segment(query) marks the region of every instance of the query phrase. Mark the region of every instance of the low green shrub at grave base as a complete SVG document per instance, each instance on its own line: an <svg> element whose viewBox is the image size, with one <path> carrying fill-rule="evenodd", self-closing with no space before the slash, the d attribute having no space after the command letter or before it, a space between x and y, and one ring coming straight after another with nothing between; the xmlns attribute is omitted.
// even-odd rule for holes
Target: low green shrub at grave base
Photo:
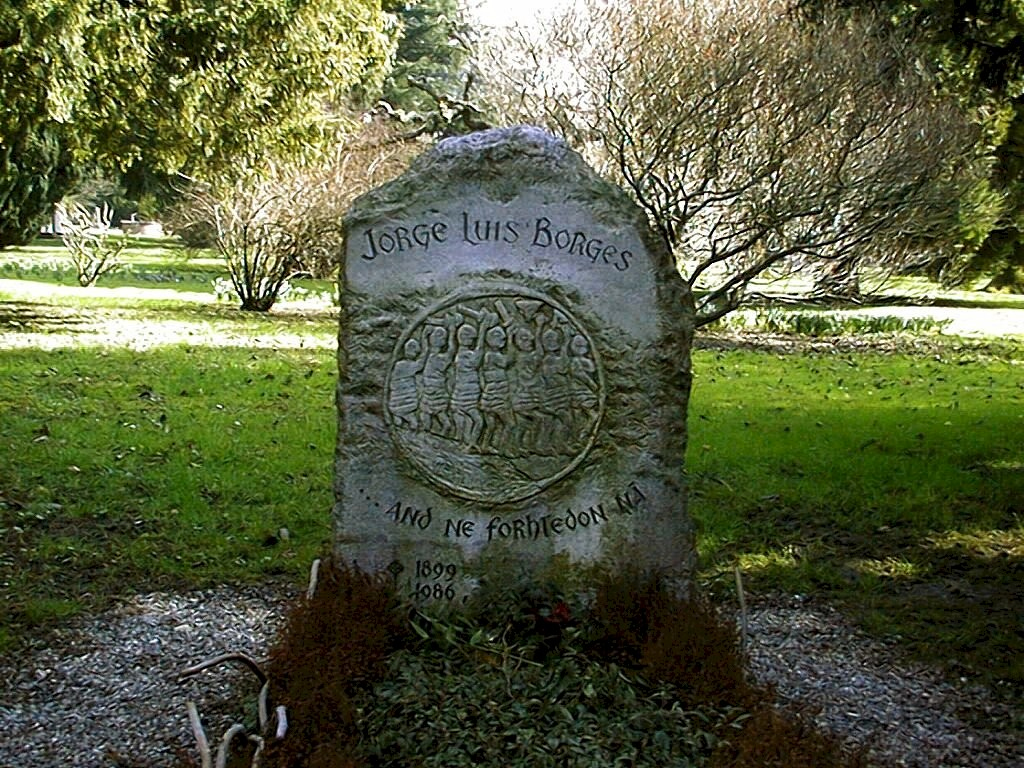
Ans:
<svg viewBox="0 0 1024 768"><path fill-rule="evenodd" d="M371 704L363 710L367 764L379 766L525 766L533 767L570 765L600 767L618 765L662 767L700 765L719 740L715 735L735 714L706 708L686 709L669 687L646 682L639 674L571 654L535 667L512 660L505 664L463 657L425 656L403 651L392 658L387 679L373 688Z"/></svg>
<svg viewBox="0 0 1024 768"><path fill-rule="evenodd" d="M521 584L521 606L505 603L499 612L482 593L468 613L433 619L396 600L386 582L327 565L313 598L299 601L272 651L269 672L271 704L286 703L290 728L282 741L272 740L260 763L271 768L389 766L569 766L601 768L614 765L737 768L776 765L791 768L852 768L863 764L858 757L845 757L836 742L771 709L770 693L750 687L744 679L737 630L703 605L670 597L653 582L622 574L599 582L592 608L562 603L540 609L536 599L547 592L542 585ZM710 691L702 664L736 669L738 677ZM613 612L628 593L640 597L624 617ZM618 648L617 660L609 659L605 650Z"/></svg>

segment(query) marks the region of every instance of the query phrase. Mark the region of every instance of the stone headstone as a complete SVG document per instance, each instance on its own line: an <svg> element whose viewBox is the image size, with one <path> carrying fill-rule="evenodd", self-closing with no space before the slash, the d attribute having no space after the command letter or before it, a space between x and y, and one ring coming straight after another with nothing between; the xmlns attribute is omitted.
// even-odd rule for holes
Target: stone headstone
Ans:
<svg viewBox="0 0 1024 768"><path fill-rule="evenodd" d="M369 572L387 572L409 598L445 605L461 603L482 579L525 573L580 589L599 572L627 568L656 573L685 589L694 565L693 535L681 485L693 302L664 247L625 192L603 181L564 143L535 127L491 130L443 141L419 158L405 175L356 200L348 215L341 268L342 296L339 342L339 430L336 473L336 551L342 560Z"/></svg>

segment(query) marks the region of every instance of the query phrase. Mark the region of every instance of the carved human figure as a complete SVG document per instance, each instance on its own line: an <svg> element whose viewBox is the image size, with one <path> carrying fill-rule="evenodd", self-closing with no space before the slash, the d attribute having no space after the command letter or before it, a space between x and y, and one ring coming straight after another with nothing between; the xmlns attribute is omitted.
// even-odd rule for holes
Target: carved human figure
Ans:
<svg viewBox="0 0 1024 768"><path fill-rule="evenodd" d="M456 331L456 351L454 359L451 407L457 440L470 447L478 446L484 423L480 408L481 393L480 370L483 360L483 335L471 321L464 321Z"/></svg>
<svg viewBox="0 0 1024 768"><path fill-rule="evenodd" d="M540 378L540 365L541 353L536 342L534 329L521 325L512 333L515 362L509 369L512 374L511 385L511 396L513 431L517 447L524 453L531 453L538 449L543 390L543 382Z"/></svg>
<svg viewBox="0 0 1024 768"><path fill-rule="evenodd" d="M501 325L495 325L486 331L482 366L480 370L481 391L480 410L484 421L483 442L487 446L500 452L507 445L509 436L511 393L509 375L510 358L507 352L508 334Z"/></svg>
<svg viewBox="0 0 1024 768"><path fill-rule="evenodd" d="M419 428L418 412L420 395L417 377L424 367L425 355L421 354L422 346L417 338L408 338L403 348L403 358L395 362L392 369L390 395L388 404L392 418L397 426L415 430Z"/></svg>
<svg viewBox="0 0 1024 768"><path fill-rule="evenodd" d="M449 410L450 404L450 396L448 380L449 371L455 354L455 347L453 337L454 321L450 319L445 326L437 325L430 326L426 336L427 350L420 381L419 418L419 428L441 437L450 437L453 433L453 426Z"/></svg>
<svg viewBox="0 0 1024 768"><path fill-rule="evenodd" d="M590 352L590 345L586 338L580 334L575 334L570 342L568 363L569 373L570 414L574 427L574 436L578 439L583 438L588 425L590 424L599 401L598 395L597 368Z"/></svg>
<svg viewBox="0 0 1024 768"><path fill-rule="evenodd" d="M544 454L555 455L564 451L569 434L569 408L571 404L567 359L563 333L557 326L550 326L541 333L542 358L541 365L541 377L543 381L544 393L542 409L545 420L545 429L542 433L542 446Z"/></svg>

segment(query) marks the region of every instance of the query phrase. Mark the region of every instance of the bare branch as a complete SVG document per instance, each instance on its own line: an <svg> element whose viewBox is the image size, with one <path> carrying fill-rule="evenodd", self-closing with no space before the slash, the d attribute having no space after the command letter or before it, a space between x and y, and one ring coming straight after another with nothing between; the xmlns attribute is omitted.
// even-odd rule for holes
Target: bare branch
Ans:
<svg viewBox="0 0 1024 768"><path fill-rule="evenodd" d="M189 720L200 754L201 764L201 768L212 768L212 761L209 743L201 723L196 705L191 700L186 703Z"/></svg>
<svg viewBox="0 0 1024 768"><path fill-rule="evenodd" d="M268 705L269 689L269 680L264 682L259 692L257 702L258 718L258 722L261 732L265 732L269 719L268 715L269 709Z"/></svg>
<svg viewBox="0 0 1024 768"><path fill-rule="evenodd" d="M550 127L573 143L599 171L628 188L703 299L701 322L736 308L756 282L760 291L771 273L846 271L895 272L910 249L925 242L930 250L955 247L958 199L984 171L975 160L975 131L955 104L943 101L904 41L893 40L869 15L848 14L809 23L788 12L790 0L750 0L744 3L686 4L673 0L634 0L624 3L584 0L531 35L522 30L496 48L489 86L495 108L508 110L506 122L546 118Z"/></svg>
<svg viewBox="0 0 1024 768"><path fill-rule="evenodd" d="M245 726L236 723L227 730L222 738L216 754L215 768L226 768L230 745L234 739L245 734Z"/></svg>
<svg viewBox="0 0 1024 768"><path fill-rule="evenodd" d="M254 753L251 761L250 768L259 768L260 762L265 746L265 742L262 737L250 734L248 737L249 741L256 745Z"/></svg>
<svg viewBox="0 0 1024 768"><path fill-rule="evenodd" d="M267 682L267 677L260 667L259 663L246 654L238 652L231 652L214 657L181 671L176 677L180 680L193 676L205 670L230 662L239 662L255 674L262 685Z"/></svg>

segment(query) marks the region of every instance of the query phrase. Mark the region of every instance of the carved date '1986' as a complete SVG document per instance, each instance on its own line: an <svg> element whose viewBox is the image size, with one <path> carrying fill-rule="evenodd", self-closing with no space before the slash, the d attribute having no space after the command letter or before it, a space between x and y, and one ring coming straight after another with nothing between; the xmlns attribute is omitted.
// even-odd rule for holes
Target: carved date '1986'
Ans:
<svg viewBox="0 0 1024 768"><path fill-rule="evenodd" d="M415 566L415 574L417 581L414 583L412 597L416 599L452 600L457 596L454 582L458 574L458 566L454 563L435 562L428 560L417 560Z"/></svg>

